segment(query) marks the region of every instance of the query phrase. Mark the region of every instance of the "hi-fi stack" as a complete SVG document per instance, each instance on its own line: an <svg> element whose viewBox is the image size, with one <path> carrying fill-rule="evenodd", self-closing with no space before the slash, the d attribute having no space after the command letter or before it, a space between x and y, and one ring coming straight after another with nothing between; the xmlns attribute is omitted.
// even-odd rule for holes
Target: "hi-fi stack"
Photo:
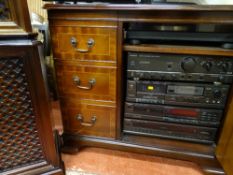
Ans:
<svg viewBox="0 0 233 175"><path fill-rule="evenodd" d="M124 115L124 122L123 132L128 134L141 135L152 137L157 137L191 141L201 143L208 143L210 144L215 142L217 132L223 117L224 110L228 94L233 77L233 62L231 58L217 56L195 55L169 54L146 53L138 52L127 52L127 85Z"/></svg>

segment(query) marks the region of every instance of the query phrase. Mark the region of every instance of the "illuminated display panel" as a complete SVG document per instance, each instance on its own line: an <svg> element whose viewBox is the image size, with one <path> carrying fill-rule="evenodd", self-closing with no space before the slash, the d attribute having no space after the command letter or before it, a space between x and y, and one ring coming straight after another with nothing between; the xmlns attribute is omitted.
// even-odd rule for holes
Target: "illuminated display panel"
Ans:
<svg viewBox="0 0 233 175"><path fill-rule="evenodd" d="M197 117L198 116L198 112L193 110L179 109L170 109L168 112L168 114L170 114L178 116L193 117Z"/></svg>

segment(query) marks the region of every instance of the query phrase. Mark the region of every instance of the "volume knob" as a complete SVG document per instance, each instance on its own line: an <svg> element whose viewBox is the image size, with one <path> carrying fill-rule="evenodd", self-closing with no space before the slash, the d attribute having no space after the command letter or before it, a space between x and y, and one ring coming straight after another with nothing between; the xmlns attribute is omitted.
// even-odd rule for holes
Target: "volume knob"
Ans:
<svg viewBox="0 0 233 175"><path fill-rule="evenodd" d="M227 72L229 67L230 67L228 63L226 62L222 64L221 67L224 72Z"/></svg>
<svg viewBox="0 0 233 175"><path fill-rule="evenodd" d="M209 61L204 61L203 63L202 61L202 66L206 71L210 71L211 67L212 67L212 63Z"/></svg>
<svg viewBox="0 0 233 175"><path fill-rule="evenodd" d="M192 57L186 57L186 59L185 57L181 63L181 66L184 71L190 71L191 70L196 66L196 62L194 58Z"/></svg>
<svg viewBox="0 0 233 175"><path fill-rule="evenodd" d="M216 91L215 89L213 93L214 97L215 98L220 98L222 96L222 92L218 89L216 89Z"/></svg>

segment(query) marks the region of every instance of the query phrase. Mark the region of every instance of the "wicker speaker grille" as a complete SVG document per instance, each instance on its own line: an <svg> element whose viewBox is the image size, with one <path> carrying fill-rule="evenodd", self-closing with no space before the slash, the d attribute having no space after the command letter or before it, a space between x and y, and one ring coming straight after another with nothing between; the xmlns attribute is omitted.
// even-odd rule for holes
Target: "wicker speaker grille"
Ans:
<svg viewBox="0 0 233 175"><path fill-rule="evenodd" d="M31 164L45 160L44 159L42 148L37 131L36 120L33 109L27 82L26 75L24 69L24 64L22 58L0 58L0 175L1 172L13 169Z"/></svg>

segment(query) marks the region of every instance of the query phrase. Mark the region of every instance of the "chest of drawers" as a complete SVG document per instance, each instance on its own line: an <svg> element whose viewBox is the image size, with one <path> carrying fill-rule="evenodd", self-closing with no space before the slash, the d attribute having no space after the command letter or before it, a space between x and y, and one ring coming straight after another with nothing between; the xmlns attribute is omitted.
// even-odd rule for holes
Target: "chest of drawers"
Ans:
<svg viewBox="0 0 233 175"><path fill-rule="evenodd" d="M65 17L65 20L55 20L51 21L50 28L52 32L52 39L53 49L57 79L58 91L61 103L61 108L63 117L64 131L67 133L74 133L80 135L84 135L108 138L116 138L116 93L117 95L116 86L116 77L117 71L116 67L117 59L117 22L112 22L96 21L91 19L85 20L72 20L72 15ZM86 15L81 13L78 15L82 17Z"/></svg>

